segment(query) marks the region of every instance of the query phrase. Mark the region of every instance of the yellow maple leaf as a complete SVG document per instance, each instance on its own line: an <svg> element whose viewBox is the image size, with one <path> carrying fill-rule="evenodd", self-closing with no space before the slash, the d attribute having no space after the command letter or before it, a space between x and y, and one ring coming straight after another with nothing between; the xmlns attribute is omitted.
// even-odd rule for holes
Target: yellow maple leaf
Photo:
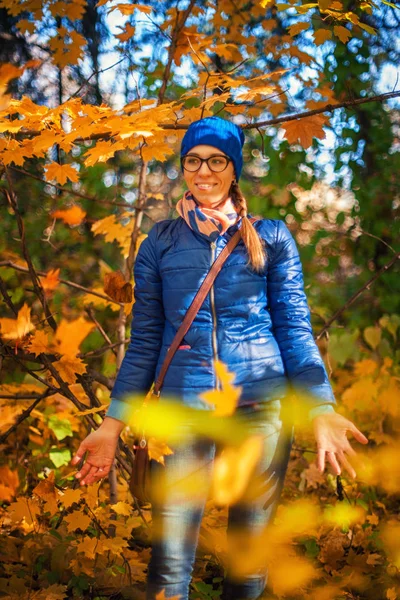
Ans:
<svg viewBox="0 0 400 600"><path fill-rule="evenodd" d="M49 341L48 336L43 330L36 330L30 338L28 346L27 344L27 349L36 356L43 352L44 353L51 351L51 345Z"/></svg>
<svg viewBox="0 0 400 600"><path fill-rule="evenodd" d="M58 506L57 502L58 498L58 494L56 492L54 481L54 476L55 474L53 470L49 475L47 479L40 481L38 485L33 489L33 493L44 501L46 502L44 508L45 512L50 512L50 514L55 514L58 510Z"/></svg>
<svg viewBox="0 0 400 600"><path fill-rule="evenodd" d="M233 386L233 381L236 377L236 373L230 373L223 362L216 360L214 363L216 373L216 377L220 380L222 389L220 390L216 389L205 392L199 396L214 407L213 416L228 416L234 413L242 388L237 386Z"/></svg>
<svg viewBox="0 0 400 600"><path fill-rule="evenodd" d="M95 324L86 320L82 317L69 321L63 319L58 326L54 341L57 345L60 353L73 358L78 354L80 345L90 332L95 328Z"/></svg>
<svg viewBox="0 0 400 600"><path fill-rule="evenodd" d="M150 144L148 143L141 148L141 153L145 161L156 160L162 162L166 160L168 156L174 154L174 150L167 143L157 142Z"/></svg>
<svg viewBox="0 0 400 600"><path fill-rule="evenodd" d="M387 600L397 600L398 596L397 595L396 589L394 587L392 588L388 588L386 591L386 596Z"/></svg>
<svg viewBox="0 0 400 600"><path fill-rule="evenodd" d="M27 497L19 497L17 501L10 504L6 509L9 514L11 519L14 523L20 521L24 521L30 526L34 525L36 517L40 514L40 509L37 502Z"/></svg>
<svg viewBox="0 0 400 600"><path fill-rule="evenodd" d="M282 125L282 128L285 132L285 136L288 142L291 144L298 142L305 148L310 147L314 137L318 139L324 139L326 136L323 126L326 122L326 118L321 115L313 115L315 116L306 117L302 119L297 119L287 122Z"/></svg>
<svg viewBox="0 0 400 600"><path fill-rule="evenodd" d="M168 455L173 454L173 452L164 441L158 439L154 437L150 437L148 441L148 447L149 455L150 459L153 459L160 463L160 464L165 465L164 456Z"/></svg>
<svg viewBox="0 0 400 600"><path fill-rule="evenodd" d="M63 356L61 359L53 363L54 368L58 371L61 377L67 382L71 384L76 382L77 379L76 374L83 374L86 370L86 366L80 358L73 358L69 356Z"/></svg>
<svg viewBox="0 0 400 600"><path fill-rule="evenodd" d="M217 505L229 505L235 503L241 499L256 465L261 455L263 447L263 438L260 436L252 436L244 442L241 446L225 448L221 453L214 461L213 480L213 498Z"/></svg>
<svg viewBox="0 0 400 600"><path fill-rule="evenodd" d="M90 559L94 559L96 555L97 550L99 543L99 539L95 537L84 536L84 538L80 541L76 547L78 553L83 553L86 557Z"/></svg>
<svg viewBox="0 0 400 600"><path fill-rule="evenodd" d="M351 32L346 28L342 26L338 25L333 27L333 32L335 36L339 38L342 43L346 43L351 36Z"/></svg>
<svg viewBox="0 0 400 600"><path fill-rule="evenodd" d="M62 219L66 224L73 226L79 225L82 222L86 215L86 211L84 211L81 207L77 205L73 205L72 207L64 210L60 209L55 211L50 214L54 218Z"/></svg>
<svg viewBox="0 0 400 600"><path fill-rule="evenodd" d="M104 234L107 242L117 241L123 252L123 256L126 258L129 254L129 250L131 241L131 237L134 225L134 221L132 218L129 223L125 225L117 222L114 214L97 221L92 225L91 229L95 235Z"/></svg>
<svg viewBox="0 0 400 600"><path fill-rule="evenodd" d="M70 507L71 505L75 503L79 503L82 496L82 490L78 488L76 489L68 489L64 490L64 492L61 498L62 503L66 509Z"/></svg>
<svg viewBox="0 0 400 600"><path fill-rule="evenodd" d="M95 147L88 150L85 154L85 159L84 163L86 167L92 166L98 162L107 162L116 152L125 148L124 144L121 142L117 142L113 143L107 140L98 142Z"/></svg>
<svg viewBox="0 0 400 600"><path fill-rule="evenodd" d="M45 177L47 181L57 181L60 185L64 185L68 179L69 181L75 182L79 181L79 174L75 168L68 164L61 164L54 162L46 166ZM54 138L53 143L54 145Z"/></svg>
<svg viewBox="0 0 400 600"><path fill-rule="evenodd" d="M92 521L90 517L80 510L76 510L69 514L64 517L64 522L67 523L67 531L70 533L75 531L78 529L85 531Z"/></svg>
<svg viewBox="0 0 400 600"><path fill-rule="evenodd" d="M35 328L35 327L31 321L30 314L31 310L27 303L24 303L23 307L18 311L18 315L16 319L6 318L0 318L0 331L3 338L10 340L18 340L22 338Z"/></svg>
<svg viewBox="0 0 400 600"><path fill-rule="evenodd" d="M111 509L115 512L120 515L127 516L131 516L133 511L133 507L132 504L126 502L120 501L111 505Z"/></svg>

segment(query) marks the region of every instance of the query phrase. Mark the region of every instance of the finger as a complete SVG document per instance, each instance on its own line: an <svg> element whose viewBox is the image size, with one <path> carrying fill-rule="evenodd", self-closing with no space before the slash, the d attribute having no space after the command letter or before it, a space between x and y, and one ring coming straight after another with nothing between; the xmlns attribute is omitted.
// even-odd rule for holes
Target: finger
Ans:
<svg viewBox="0 0 400 600"><path fill-rule="evenodd" d="M338 457L341 463L345 469L346 469L353 479L355 479L356 475L356 473L354 469L347 459L343 452L338 453Z"/></svg>
<svg viewBox="0 0 400 600"><path fill-rule="evenodd" d="M83 479L87 474L90 470L93 465L91 465L87 460L85 464L84 464L79 472L75 474L75 477L78 479Z"/></svg>
<svg viewBox="0 0 400 600"><path fill-rule="evenodd" d="M74 465L78 463L83 457L87 449L85 444L83 443L81 443L74 457L72 458L71 463L72 464Z"/></svg>
<svg viewBox="0 0 400 600"><path fill-rule="evenodd" d="M360 442L360 443L367 444L369 440L368 439L361 431L354 426L354 423L350 430L356 440Z"/></svg>
<svg viewBox="0 0 400 600"><path fill-rule="evenodd" d="M356 456L357 454L355 450L354 450L350 444L351 443L346 443L343 448L344 451L353 456Z"/></svg>
<svg viewBox="0 0 400 600"><path fill-rule="evenodd" d="M327 457L329 461L333 468L334 472L336 475L340 475L341 473L341 469L338 463L334 452L327 452Z"/></svg>
<svg viewBox="0 0 400 600"><path fill-rule="evenodd" d="M318 448L317 457L317 466L320 472L323 473L325 469L325 450L320 448Z"/></svg>
<svg viewBox="0 0 400 600"><path fill-rule="evenodd" d="M81 485L90 485L94 481L93 477L97 474L99 468L92 466L89 472L81 481Z"/></svg>

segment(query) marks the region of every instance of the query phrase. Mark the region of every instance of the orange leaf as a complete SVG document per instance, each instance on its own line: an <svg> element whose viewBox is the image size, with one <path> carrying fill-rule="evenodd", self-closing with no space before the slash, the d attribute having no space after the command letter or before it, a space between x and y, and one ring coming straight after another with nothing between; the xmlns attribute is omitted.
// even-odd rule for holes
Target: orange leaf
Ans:
<svg viewBox="0 0 400 600"><path fill-rule="evenodd" d="M296 35L305 30L310 28L311 24L310 22L299 22L295 24L290 26L289 25L288 31L290 36L292 37Z"/></svg>
<svg viewBox="0 0 400 600"><path fill-rule="evenodd" d="M313 33L314 40L316 45L321 45L327 41L327 40L332 39L332 34L331 30L327 29L319 29Z"/></svg>
<svg viewBox="0 0 400 600"><path fill-rule="evenodd" d="M60 268L56 269L52 269L47 272L46 277L40 277L40 279L43 289L47 291L50 291L55 290L59 283L59 278Z"/></svg>
<svg viewBox="0 0 400 600"><path fill-rule="evenodd" d="M288 142L291 144L298 142L305 148L310 147L314 137L318 139L324 139L326 135L323 129L323 125L326 121L326 118L321 115L315 115L306 118L290 121L282 125L285 132L285 136Z"/></svg>
<svg viewBox="0 0 400 600"><path fill-rule="evenodd" d="M47 181L52 181L54 180L61 185L65 184L67 180L74 182L79 181L79 173L71 165L67 164L61 164L54 162L46 166L45 177Z"/></svg>
<svg viewBox="0 0 400 600"><path fill-rule="evenodd" d="M135 9L150 15L152 11L152 7L140 4L117 4L109 9L108 13L109 13L115 10L119 10L123 15L132 15ZM103 5L105 2L101 0ZM99 2L97 6L101 5Z"/></svg>
<svg viewBox="0 0 400 600"><path fill-rule="evenodd" d="M55 337L55 342L58 346L59 352L72 358L78 354L80 345L89 333L95 328L95 324L86 320L82 316L76 319L71 321L64 319L59 323Z"/></svg>
<svg viewBox="0 0 400 600"><path fill-rule="evenodd" d="M12 471L8 465L0 466L0 481L2 482L0 485L0 499L10 502L13 498L19 485L19 479L17 470Z"/></svg>
<svg viewBox="0 0 400 600"><path fill-rule="evenodd" d="M36 330L33 335L30 339L27 349L31 352L37 356L43 352L45 353L50 351L51 345L48 339L48 335L44 331Z"/></svg>
<svg viewBox="0 0 400 600"><path fill-rule="evenodd" d="M67 224L73 226L78 225L82 222L86 215L86 211L84 211L79 205L75 205L70 208L63 210L57 210L51 213L51 217L61 219Z"/></svg>
<svg viewBox="0 0 400 600"><path fill-rule="evenodd" d="M85 159L84 163L86 167L92 166L98 162L106 162L114 156L115 152L124 149L124 144L120 142L113 143L110 141L100 141L102 142L97 142L96 147L92 148L85 153Z"/></svg>
<svg viewBox="0 0 400 600"><path fill-rule="evenodd" d="M78 488L76 489L66 489L64 492L63 496L61 497L61 501L64 506L67 510L71 505L75 503L79 503L82 496L82 490Z"/></svg>
<svg viewBox="0 0 400 600"><path fill-rule="evenodd" d="M126 281L121 271L116 271L118 272L106 273L105 275L104 292L111 298L117 302L121 302L124 303L128 302L132 302L133 298L133 291L131 283Z"/></svg>
<svg viewBox="0 0 400 600"><path fill-rule="evenodd" d="M30 314L31 310L27 303L24 303L23 307L19 310L17 319L5 318L0 318L0 330L1 334L4 339L15 340L21 339L36 327L31 323Z"/></svg>
<svg viewBox="0 0 400 600"><path fill-rule="evenodd" d="M148 447L149 455L150 459L153 459L162 464L165 465L164 456L167 455L173 454L173 452L166 443L151 436L148 441Z"/></svg>
<svg viewBox="0 0 400 600"><path fill-rule="evenodd" d="M248 439L239 447L225 448L218 457L214 460L213 483L213 498L217 505L229 505L235 503L242 497L259 458L260 458L263 446L263 438L260 436L253 436Z"/></svg>
<svg viewBox="0 0 400 600"><path fill-rule="evenodd" d="M214 361L214 365L217 377L221 383L222 390L215 389L201 394L201 398L210 404L216 406L212 414L215 416L228 416L233 414L238 402L242 388L238 386L233 386L233 381L236 377L236 373L231 373L227 371L225 364L218 360Z"/></svg>
<svg viewBox="0 0 400 600"><path fill-rule="evenodd" d="M75 531L80 528L84 532L91 523L91 518L80 510L77 510L64 517L64 520L67 524L67 529L70 533Z"/></svg>
<svg viewBox="0 0 400 600"><path fill-rule="evenodd" d="M340 26L334 26L333 28L333 32L335 36L339 38L341 42L346 43L351 36L351 32L346 28L342 26L338 25Z"/></svg>

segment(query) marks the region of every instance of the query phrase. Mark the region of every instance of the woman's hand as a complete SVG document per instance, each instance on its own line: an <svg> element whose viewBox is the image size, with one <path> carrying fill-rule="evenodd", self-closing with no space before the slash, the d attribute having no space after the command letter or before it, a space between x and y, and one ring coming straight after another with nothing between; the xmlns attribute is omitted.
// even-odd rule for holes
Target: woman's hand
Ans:
<svg viewBox="0 0 400 600"><path fill-rule="evenodd" d="M320 472L324 472L325 466L325 457L330 462L336 475L340 475L343 468L347 470L351 477L356 478L356 473L346 457L345 453L355 457L356 453L350 444L346 435L347 431L351 432L356 440L363 444L368 444L368 439L355 426L352 422L341 415L337 413L329 413L317 416L313 420L314 433L316 439L318 452L317 459L317 465Z"/></svg>
<svg viewBox="0 0 400 600"><path fill-rule="evenodd" d="M71 462L72 465L77 464L83 457L87 450L88 454L85 463L79 472L74 476L81 480L79 485L90 485L106 476L109 472L113 464L118 443L119 433L123 426L119 421L120 425L118 427L116 420L112 419L116 424L110 427L110 418L106 418L102 425L97 430L92 432L83 440Z"/></svg>

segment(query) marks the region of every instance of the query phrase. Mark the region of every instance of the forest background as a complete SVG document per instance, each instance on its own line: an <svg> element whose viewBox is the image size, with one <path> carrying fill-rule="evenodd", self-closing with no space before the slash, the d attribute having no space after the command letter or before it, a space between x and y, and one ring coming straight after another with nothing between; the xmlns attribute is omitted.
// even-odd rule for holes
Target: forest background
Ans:
<svg viewBox="0 0 400 600"><path fill-rule="evenodd" d="M240 183L252 214L285 220L296 239L302 259L315 336L329 372L340 412L352 419L370 439L356 481L317 472L311 431L299 428L273 533L237 562L269 565L271 598L330 600L337 598L388 600L400 599L399 444L399 221L400 189L399 96L399 7L389 1L325 0L313 3L242 0L154 0L136 4L86 0L0 0L0 173L1 206L0 313L1 375L0 470L1 538L0 597L12 599L142 598L149 551L151 524L149 507L132 502L127 485L132 457L132 430L125 429L109 479L86 489L77 487L69 461L84 436L101 423L116 373L129 342L133 266L138 247L155 221L178 216L173 208L184 189L179 163L179 143L190 121L216 113L241 125L246 135L244 168ZM226 506L211 497L203 524L190 598L219 598L226 556ZM223 413L236 394L227 373L220 403ZM232 447L226 461L231 474L241 454ZM221 480L216 487L227 503L232 488ZM162 462L164 446L154 456Z"/></svg>

